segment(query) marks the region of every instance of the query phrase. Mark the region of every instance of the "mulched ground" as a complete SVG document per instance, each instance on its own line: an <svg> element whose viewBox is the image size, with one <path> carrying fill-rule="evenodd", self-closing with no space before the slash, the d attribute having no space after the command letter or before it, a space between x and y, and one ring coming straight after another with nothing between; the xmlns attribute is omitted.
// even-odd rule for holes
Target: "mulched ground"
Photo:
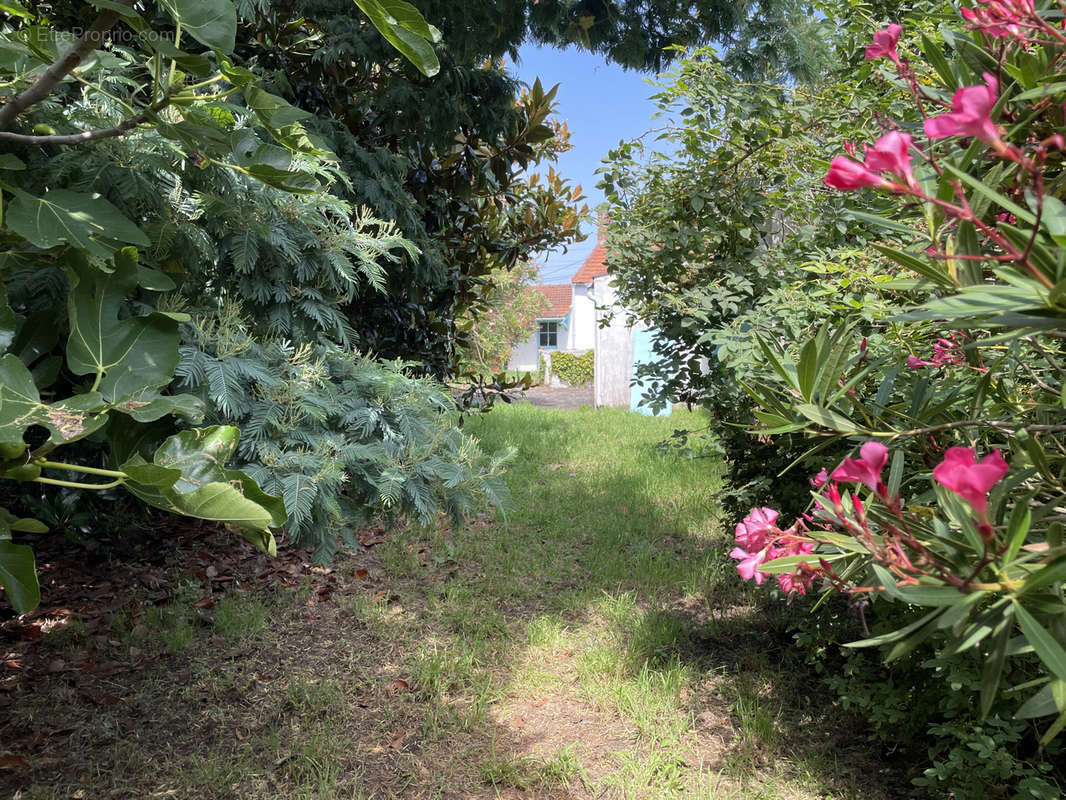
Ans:
<svg viewBox="0 0 1066 800"><path fill-rule="evenodd" d="M307 584L322 599L327 599L339 586L336 570L312 565L309 552L279 540L277 558L268 557L234 534L219 526L161 516L151 535L130 536L110 541L95 541L89 550L55 535L34 542L43 602L34 611L20 617L7 609L0 626L0 752L13 743L10 719L5 719L3 709L17 702L20 695L33 689L40 676L78 673L100 677L136 672L158 663L160 656L137 648L138 620L148 608L172 599L177 582L196 592L198 614L209 623L218 598L231 587L259 593ZM59 634L69 625L76 625L85 648L58 657L54 648L39 645L46 636ZM120 609L128 615L135 636L118 638L111 619ZM385 540L380 528L362 532L363 550ZM16 755L0 755L0 770L11 767Z"/></svg>

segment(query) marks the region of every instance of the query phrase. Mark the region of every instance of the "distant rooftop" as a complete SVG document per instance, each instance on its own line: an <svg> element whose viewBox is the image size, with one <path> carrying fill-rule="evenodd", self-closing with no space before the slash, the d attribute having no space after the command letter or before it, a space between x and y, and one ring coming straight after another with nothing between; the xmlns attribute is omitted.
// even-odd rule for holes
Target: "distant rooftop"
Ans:
<svg viewBox="0 0 1066 800"><path fill-rule="evenodd" d="M570 284L544 284L533 287L549 301L550 307L539 315L539 318L563 318L570 310L572 302L572 288Z"/></svg>
<svg viewBox="0 0 1066 800"><path fill-rule="evenodd" d="M606 262L607 254L604 242L606 233L606 229L609 219L606 214L600 213L597 234L597 243L588 257L571 279L571 284L591 284L596 277L604 276L608 273Z"/></svg>

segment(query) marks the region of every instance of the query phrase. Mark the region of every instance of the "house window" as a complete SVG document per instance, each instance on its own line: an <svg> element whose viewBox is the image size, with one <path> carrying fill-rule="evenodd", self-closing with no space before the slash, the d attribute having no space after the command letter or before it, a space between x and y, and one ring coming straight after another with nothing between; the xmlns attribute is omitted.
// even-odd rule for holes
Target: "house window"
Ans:
<svg viewBox="0 0 1066 800"><path fill-rule="evenodd" d="M554 349L558 348L558 322L539 322L539 345L541 348Z"/></svg>

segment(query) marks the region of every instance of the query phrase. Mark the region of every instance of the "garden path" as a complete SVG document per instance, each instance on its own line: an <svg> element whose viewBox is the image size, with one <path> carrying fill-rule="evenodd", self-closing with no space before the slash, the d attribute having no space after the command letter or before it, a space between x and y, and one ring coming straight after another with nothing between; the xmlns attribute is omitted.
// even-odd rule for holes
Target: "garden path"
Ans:
<svg viewBox="0 0 1066 800"><path fill-rule="evenodd" d="M278 560L266 559L232 536L196 533L154 567L137 564L110 580L108 614L89 618L76 590L32 618L0 628L0 796L29 800L166 797L181 800L397 799L754 800L878 800L902 795L839 711L833 711L792 645L786 607L736 578L716 508L720 466L709 460L678 460L658 455L654 445L697 417L650 418L615 409L560 411L516 403L468 421L488 449L517 448L509 476L513 499L506 518L480 517L461 530L363 531L359 548L329 568L314 567L303 552L284 547ZM79 563L42 555L45 586L63 573L70 584Z"/></svg>

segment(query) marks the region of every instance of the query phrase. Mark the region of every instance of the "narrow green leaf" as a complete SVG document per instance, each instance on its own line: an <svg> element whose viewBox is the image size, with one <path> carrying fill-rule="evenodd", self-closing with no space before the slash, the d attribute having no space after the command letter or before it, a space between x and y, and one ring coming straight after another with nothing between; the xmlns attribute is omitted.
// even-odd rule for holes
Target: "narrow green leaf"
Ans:
<svg viewBox="0 0 1066 800"><path fill-rule="evenodd" d="M918 234L916 230L892 219L850 209L849 208L848 214L856 219L898 234L902 234L911 239Z"/></svg>
<svg viewBox="0 0 1066 800"><path fill-rule="evenodd" d="M944 162L943 168L986 198L1005 210L1014 214L1017 219L1031 224L1035 224L1035 217L1031 212L999 193L968 172L962 171L950 163Z"/></svg>
<svg viewBox="0 0 1066 800"><path fill-rule="evenodd" d="M888 258L898 264L917 273L941 286L951 286L955 283L943 268L917 256L884 245L873 243L873 247Z"/></svg>
<svg viewBox="0 0 1066 800"><path fill-rule="evenodd" d="M1008 608L998 626L992 640L990 651L986 654L982 670L980 686L980 703L982 720L987 717L998 695L998 691L1006 659L1006 653L1012 629Z"/></svg>
<svg viewBox="0 0 1066 800"><path fill-rule="evenodd" d="M799 564L804 563L816 567L821 559L832 563L849 556L845 553L811 553L813 554L783 557L766 562L759 566L759 571L768 574L781 574L795 571Z"/></svg>
<svg viewBox="0 0 1066 800"><path fill-rule="evenodd" d="M1008 546L1003 558L1003 563L1010 564L1016 557L1022 546L1029 531L1031 519L1031 514L1029 508L1029 496L1027 495L1016 500L1009 519L1007 529L1007 538Z"/></svg>
<svg viewBox="0 0 1066 800"><path fill-rule="evenodd" d="M1016 101L1021 101L1041 98L1062 92L1066 92L1066 82L1056 82L1025 91L1011 98Z"/></svg>
<svg viewBox="0 0 1066 800"><path fill-rule="evenodd" d="M921 40L921 49L927 60L934 68L949 90L958 89L958 83L949 63L943 53L941 45L933 41L923 33Z"/></svg>
<svg viewBox="0 0 1066 800"><path fill-rule="evenodd" d="M1017 596L1021 597L1048 586L1057 586L1066 582L1066 556L1057 559L1048 564L1043 564L1026 579L1022 588L1017 592Z"/></svg>
<svg viewBox="0 0 1066 800"><path fill-rule="evenodd" d="M856 648L876 647L896 642L904 638L934 619L943 612L943 608L938 608L912 623L897 630L859 641L844 644L845 647Z"/></svg>
<svg viewBox="0 0 1066 800"><path fill-rule="evenodd" d="M1066 710L1066 681L1060 680L1052 680L1026 701L1015 714L1015 718L1026 719L1047 716Z"/></svg>
<svg viewBox="0 0 1066 800"><path fill-rule="evenodd" d="M844 433L853 433L859 430L858 426L838 413L810 404L800 404L795 407L800 414L815 423L832 430Z"/></svg>
<svg viewBox="0 0 1066 800"><path fill-rule="evenodd" d="M1033 647L1036 654L1051 673L1061 680L1066 680L1066 651L1052 636L1018 601L1014 600L1014 607L1018 622L1026 638Z"/></svg>
<svg viewBox="0 0 1066 800"><path fill-rule="evenodd" d="M797 367L797 377L801 394L805 400L810 401L812 397L812 392L818 365L818 346L815 340L811 339L805 343L802 349Z"/></svg>

